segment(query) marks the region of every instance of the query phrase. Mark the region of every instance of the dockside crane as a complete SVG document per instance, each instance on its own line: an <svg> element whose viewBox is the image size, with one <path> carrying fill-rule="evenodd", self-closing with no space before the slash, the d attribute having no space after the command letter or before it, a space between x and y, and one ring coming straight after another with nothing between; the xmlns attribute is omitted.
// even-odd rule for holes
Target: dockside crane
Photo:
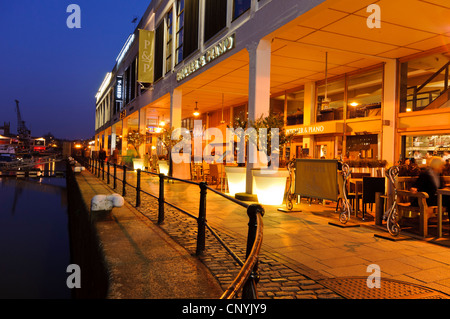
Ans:
<svg viewBox="0 0 450 319"><path fill-rule="evenodd" d="M19 142L20 140L22 142L25 149L28 150L30 146L31 136L31 131L26 127L25 122L22 118L20 111L19 105L19 101L15 99L16 105L16 110L18 123L17 126L17 130L19 138Z"/></svg>

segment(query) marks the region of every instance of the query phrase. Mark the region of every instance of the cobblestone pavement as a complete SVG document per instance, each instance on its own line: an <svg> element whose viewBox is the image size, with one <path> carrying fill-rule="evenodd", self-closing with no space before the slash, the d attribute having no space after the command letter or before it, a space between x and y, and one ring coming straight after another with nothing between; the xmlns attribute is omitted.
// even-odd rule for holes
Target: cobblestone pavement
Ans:
<svg viewBox="0 0 450 319"><path fill-rule="evenodd" d="M371 227L361 227L344 229L329 225L330 220L327 211L334 210L321 205L303 205L304 211L297 213L284 213L277 211L276 207L265 207L266 211L264 218L264 236L259 265L260 277L258 292L260 298L353 298L332 287L338 287L330 283L332 279L342 279L350 277L368 277L367 266L375 263L381 267L383 279L418 285L450 294L450 259L449 248L413 239L394 242L374 237L374 233L386 233ZM245 256L248 218L245 209L209 191L207 197L207 221L242 260ZM239 272L239 266L208 230L205 254L200 257L218 280L225 290ZM197 221L166 204L165 209L165 222L161 226L167 233L190 252L194 255L196 247ZM198 186L181 183L165 183L165 199L196 216L198 215L199 192ZM158 204L156 199L142 193L142 201L139 210L156 224ZM141 180L142 190L158 195L158 178L143 174ZM126 199L130 204L135 205L135 190L127 185ZM130 171L127 175L127 184L136 185L136 173ZM121 193L122 185L118 180L116 192ZM355 281L349 285L357 286ZM117 177L122 178L120 171Z"/></svg>
<svg viewBox="0 0 450 319"><path fill-rule="evenodd" d="M274 252L266 250L263 244L259 259L259 268L260 280L258 284L258 298L295 299L299 298L306 299L338 299L342 297L305 275L305 270L285 260ZM204 254L199 257L217 279L224 290L228 288L240 270L239 266L207 228L206 235L206 249ZM177 242L193 255L196 251L197 235L197 221L193 218L166 204L164 222L159 226L164 230ZM245 260L247 233L240 234L215 226L214 229L223 240L241 260ZM158 200L144 193L141 193L141 205L136 209L155 223L158 219ZM136 202L136 189L127 186L125 199L134 206ZM121 194L122 182L118 180L116 190ZM318 273L316 278L323 279ZM112 180L108 186L112 187Z"/></svg>

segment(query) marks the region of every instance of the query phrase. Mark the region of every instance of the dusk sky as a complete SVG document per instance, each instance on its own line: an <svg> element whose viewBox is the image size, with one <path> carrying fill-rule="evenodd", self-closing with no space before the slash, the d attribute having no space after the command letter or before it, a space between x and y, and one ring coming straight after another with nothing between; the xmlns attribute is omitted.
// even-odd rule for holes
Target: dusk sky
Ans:
<svg viewBox="0 0 450 319"><path fill-rule="evenodd" d="M84 139L94 136L95 95L106 73L112 70L117 56L129 35L134 29L133 18L138 17L138 23L151 0L73 0L69 1L55 0L0 1L0 37L2 44L0 55L2 77L0 88L0 127L5 122L11 122L11 132L17 132L17 118L15 110L15 99L19 100L21 114L33 137L38 137L50 132L57 138ZM78 4L81 9L81 29L69 29L65 23L70 14L65 11L70 4Z"/></svg>

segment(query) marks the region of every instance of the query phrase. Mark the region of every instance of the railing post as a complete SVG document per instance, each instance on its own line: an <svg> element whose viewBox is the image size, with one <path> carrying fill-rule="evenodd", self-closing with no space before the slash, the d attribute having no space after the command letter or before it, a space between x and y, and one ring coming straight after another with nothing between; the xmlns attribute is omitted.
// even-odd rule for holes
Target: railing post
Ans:
<svg viewBox="0 0 450 319"><path fill-rule="evenodd" d="M164 179L165 175L163 174L159 174L159 193L158 204L159 202L158 211L158 224L159 224L163 223L164 219L164 202L165 204L164 195Z"/></svg>
<svg viewBox="0 0 450 319"><path fill-rule="evenodd" d="M101 174L101 161L99 158L98 163L98 176L96 177L100 178Z"/></svg>
<svg viewBox="0 0 450 319"><path fill-rule="evenodd" d="M96 177L97 173L97 160L95 159L93 159L93 166L94 164L93 173Z"/></svg>
<svg viewBox="0 0 450 319"><path fill-rule="evenodd" d="M122 195L123 197L126 196L126 165L123 165L123 177L122 182L123 186Z"/></svg>
<svg viewBox="0 0 450 319"><path fill-rule="evenodd" d="M249 216L247 244L246 251L246 259L250 254L256 237L257 231L257 214L264 215L264 210L262 206L258 204L253 204L248 207L247 211L247 215ZM257 261L248 280L245 283L242 290L242 299L257 299L257 290L256 286L259 280L258 267L258 261Z"/></svg>
<svg viewBox="0 0 450 319"><path fill-rule="evenodd" d="M109 186L110 180L110 163L108 160L107 165L107 183Z"/></svg>
<svg viewBox="0 0 450 319"><path fill-rule="evenodd" d="M116 183L116 179L117 179L116 175L117 171L117 166L115 162L113 165L113 189L116 189L117 184Z"/></svg>
<svg viewBox="0 0 450 319"><path fill-rule="evenodd" d="M136 207L139 207L140 205L141 200L140 199L140 185L141 169L137 169L137 176L136 193Z"/></svg>
<svg viewBox="0 0 450 319"><path fill-rule="evenodd" d="M197 244L196 255L200 255L204 252L205 248L206 223L206 203L207 185L204 181L199 183L200 189L200 196L199 211L199 215L197 220L198 224L198 229Z"/></svg>
<svg viewBox="0 0 450 319"><path fill-rule="evenodd" d="M105 166L104 160L101 161L102 176L102 180L104 180Z"/></svg>

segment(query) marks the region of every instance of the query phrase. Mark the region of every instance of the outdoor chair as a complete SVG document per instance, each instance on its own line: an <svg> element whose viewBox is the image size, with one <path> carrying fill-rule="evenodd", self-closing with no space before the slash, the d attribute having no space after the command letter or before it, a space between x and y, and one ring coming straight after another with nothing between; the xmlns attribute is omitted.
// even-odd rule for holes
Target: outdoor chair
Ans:
<svg viewBox="0 0 450 319"><path fill-rule="evenodd" d="M342 171L338 171L338 175L337 179L338 183L338 199L336 207L336 212L338 212L340 204L344 205L343 200L344 202L344 195L342 191L343 188L344 178L341 172ZM352 206L354 206L355 203L356 193L352 193L348 192L348 185L346 185L345 190L347 191L346 196Z"/></svg>
<svg viewBox="0 0 450 319"><path fill-rule="evenodd" d="M428 206L426 199L429 198L428 194L424 192L413 192L405 190L397 190L397 205L399 224L402 219L408 218L412 219L418 217L419 221L419 231L420 235L424 238L428 236L428 221L431 217L435 217L437 213L437 206ZM415 200L416 198L418 206L414 205Z"/></svg>
<svg viewBox="0 0 450 319"><path fill-rule="evenodd" d="M378 191L379 192L383 194L385 193L385 183L386 181L384 177L363 177L363 182L362 186L363 190L362 198L363 220L365 217L366 209L366 205L369 204L372 208L372 204L375 203L375 195Z"/></svg>

